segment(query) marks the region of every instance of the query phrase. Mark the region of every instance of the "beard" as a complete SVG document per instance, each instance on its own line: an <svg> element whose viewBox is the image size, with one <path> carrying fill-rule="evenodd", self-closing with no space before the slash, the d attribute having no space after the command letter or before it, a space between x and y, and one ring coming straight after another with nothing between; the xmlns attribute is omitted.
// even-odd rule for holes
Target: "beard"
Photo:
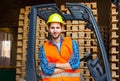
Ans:
<svg viewBox="0 0 120 81"><path fill-rule="evenodd" d="M54 33L54 34L49 35L52 37L50 38L57 39L61 36L60 32L59 34Z"/></svg>

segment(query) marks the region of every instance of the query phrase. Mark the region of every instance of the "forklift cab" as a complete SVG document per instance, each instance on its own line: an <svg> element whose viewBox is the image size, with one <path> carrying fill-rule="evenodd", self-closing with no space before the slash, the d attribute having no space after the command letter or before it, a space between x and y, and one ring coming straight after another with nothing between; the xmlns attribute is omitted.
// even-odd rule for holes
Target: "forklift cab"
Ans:
<svg viewBox="0 0 120 81"><path fill-rule="evenodd" d="M109 64L106 51L105 48L100 32L100 29L99 29L96 21L93 15L91 9L86 6L82 4L72 3L66 3L66 7L67 7L70 13L68 14L62 14L62 13L58 7L54 4L46 4L34 6L31 7L31 11L29 16L30 20L30 25L29 29L28 42L27 57L26 74L26 81L38 81L38 79L36 70L36 66L35 51L36 32L36 20L37 16L41 18L46 21L47 21L48 18L50 14L54 13L58 13L62 16L64 20L78 20L87 22L86 27L93 31L95 34L97 39L97 43L100 49L102 58L98 58L98 57L92 60L90 58L92 54L88 53L86 53L86 57L81 59L81 61L86 61L87 63L87 65L92 77L93 77L95 81L112 81L110 67L109 69ZM101 64L100 66L99 59L102 59L103 68Z"/></svg>

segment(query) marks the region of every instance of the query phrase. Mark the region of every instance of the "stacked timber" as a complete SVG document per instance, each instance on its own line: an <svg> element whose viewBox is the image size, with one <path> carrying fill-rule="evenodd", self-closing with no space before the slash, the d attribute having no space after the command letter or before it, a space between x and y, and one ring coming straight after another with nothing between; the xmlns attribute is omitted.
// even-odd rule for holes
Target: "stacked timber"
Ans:
<svg viewBox="0 0 120 81"><path fill-rule="evenodd" d="M28 35L29 24L29 20L28 15L30 11L30 7L28 6L24 8L21 8L20 10L19 19L18 28L18 32L17 47L17 51L16 66L16 81L18 81L22 78L25 78L26 72L26 59L27 49Z"/></svg>
<svg viewBox="0 0 120 81"><path fill-rule="evenodd" d="M119 52L118 48L119 44L118 39L119 38L118 33L118 25L117 27L118 20L117 16L118 14L116 6L112 4L112 11L111 9L112 13L112 16L111 14L112 21L110 31L109 30L110 35L109 39L110 45L109 43L110 47L109 45L110 60L111 64L112 76L112 81L119 81L119 58L120 60L119 56Z"/></svg>

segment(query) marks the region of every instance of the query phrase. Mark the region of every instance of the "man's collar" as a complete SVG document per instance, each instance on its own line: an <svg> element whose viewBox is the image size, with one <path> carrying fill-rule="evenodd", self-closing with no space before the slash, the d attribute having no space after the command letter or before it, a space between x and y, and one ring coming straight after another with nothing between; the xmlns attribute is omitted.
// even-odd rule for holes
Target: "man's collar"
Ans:
<svg viewBox="0 0 120 81"><path fill-rule="evenodd" d="M52 38L49 39L49 45L50 43L54 44ZM65 38L61 36L60 39L60 41L61 43L64 39Z"/></svg>

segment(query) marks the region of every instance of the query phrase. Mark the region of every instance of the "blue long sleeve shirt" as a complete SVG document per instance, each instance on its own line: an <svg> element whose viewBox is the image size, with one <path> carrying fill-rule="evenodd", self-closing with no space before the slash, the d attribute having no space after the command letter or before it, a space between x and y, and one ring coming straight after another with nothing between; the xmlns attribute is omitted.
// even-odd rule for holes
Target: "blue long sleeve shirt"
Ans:
<svg viewBox="0 0 120 81"><path fill-rule="evenodd" d="M56 65L55 63L48 62L48 61L45 55L44 47L43 44L40 48L39 53L40 64L41 68L45 75L52 75L54 72ZM72 40L72 42L73 54L71 54L71 56L69 60L69 63L73 70L74 70L80 67L80 57L79 48L75 40ZM55 44L54 45L58 48ZM62 39L61 42L62 44ZM51 43L52 43L52 42L51 41Z"/></svg>

